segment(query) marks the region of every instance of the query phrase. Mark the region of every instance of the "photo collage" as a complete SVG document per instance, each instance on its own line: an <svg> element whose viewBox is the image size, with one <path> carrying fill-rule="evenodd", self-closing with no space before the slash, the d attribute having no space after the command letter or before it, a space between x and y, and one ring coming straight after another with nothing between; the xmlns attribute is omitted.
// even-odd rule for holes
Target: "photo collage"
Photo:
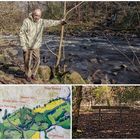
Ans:
<svg viewBox="0 0 140 140"><path fill-rule="evenodd" d="M1 0L0 3L0 139L140 139L140 1L46 1L6 1Z"/></svg>

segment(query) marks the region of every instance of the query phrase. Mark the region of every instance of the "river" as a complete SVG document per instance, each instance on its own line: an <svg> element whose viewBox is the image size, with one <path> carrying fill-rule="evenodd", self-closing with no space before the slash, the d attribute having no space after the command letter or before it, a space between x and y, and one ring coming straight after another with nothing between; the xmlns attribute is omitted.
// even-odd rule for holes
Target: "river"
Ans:
<svg viewBox="0 0 140 140"><path fill-rule="evenodd" d="M128 43L124 38L114 36L109 39L109 40L102 36L94 37L78 37L68 36L64 38L64 42L65 58L62 59L61 64L66 64L67 66L67 70L72 71L77 71L81 74L84 79L88 80L89 83L93 83L97 84L104 83L129 84L139 84L140 82L140 75L139 71L140 67L138 59L140 59L140 39L136 37L131 38L131 40L129 40L129 46ZM55 35L44 35L42 44L41 49L41 65L48 65L53 67L54 66L56 61L56 57L50 52L46 46L47 45L54 53L58 49L60 37ZM17 41L17 45L18 47L19 45L18 37L14 36L0 37L3 39L15 42ZM18 56L19 60L23 61L22 58L22 50L17 47L18 51ZM128 59L132 60L131 61L130 63ZM131 64L132 61L134 65ZM114 45L110 44L113 43ZM125 54L126 56L123 55ZM128 58L125 57L127 56Z"/></svg>

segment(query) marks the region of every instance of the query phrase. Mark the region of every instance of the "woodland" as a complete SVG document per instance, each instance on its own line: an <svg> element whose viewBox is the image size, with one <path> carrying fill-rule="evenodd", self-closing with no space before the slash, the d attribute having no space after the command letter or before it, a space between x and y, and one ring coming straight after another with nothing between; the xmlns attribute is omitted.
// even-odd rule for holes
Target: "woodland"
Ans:
<svg viewBox="0 0 140 140"><path fill-rule="evenodd" d="M140 125L139 121L140 117L140 87L134 86L101 86L73 86L73 138L140 138L139 129L140 131Z"/></svg>

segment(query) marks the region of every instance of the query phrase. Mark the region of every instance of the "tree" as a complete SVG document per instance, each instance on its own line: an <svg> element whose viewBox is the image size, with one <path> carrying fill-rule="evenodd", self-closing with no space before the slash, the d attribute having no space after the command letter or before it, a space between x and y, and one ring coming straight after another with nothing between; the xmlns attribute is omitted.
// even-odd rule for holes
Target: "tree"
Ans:
<svg viewBox="0 0 140 140"><path fill-rule="evenodd" d="M77 87L73 87L73 131L76 131L78 127L78 121L80 109L80 105L82 100L82 86L75 86Z"/></svg>

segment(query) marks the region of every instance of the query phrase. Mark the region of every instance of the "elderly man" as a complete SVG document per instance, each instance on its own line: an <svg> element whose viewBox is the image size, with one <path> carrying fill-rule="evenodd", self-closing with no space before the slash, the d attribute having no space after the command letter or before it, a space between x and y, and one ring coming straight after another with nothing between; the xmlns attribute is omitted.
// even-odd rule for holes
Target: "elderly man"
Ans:
<svg viewBox="0 0 140 140"><path fill-rule="evenodd" d="M31 82L31 80L36 80L36 73L37 73L40 62L40 48L42 40L42 36L44 28L50 27L52 26L56 26L61 24L62 25L66 24L67 23L63 20L52 20L42 19L41 16L42 13L40 9L36 9L31 13L30 12L29 17L24 20L23 23L22 28L21 26L19 37L20 35L20 44L23 50L24 64L26 80L29 82ZM32 68L31 66L32 64Z"/></svg>

